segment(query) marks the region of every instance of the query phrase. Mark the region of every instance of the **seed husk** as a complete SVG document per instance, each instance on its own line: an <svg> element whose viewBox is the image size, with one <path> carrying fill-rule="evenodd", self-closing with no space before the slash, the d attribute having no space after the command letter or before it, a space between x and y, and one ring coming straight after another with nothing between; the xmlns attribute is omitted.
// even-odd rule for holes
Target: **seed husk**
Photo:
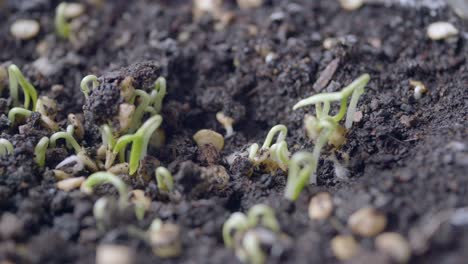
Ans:
<svg viewBox="0 0 468 264"><path fill-rule="evenodd" d="M193 137L194 140L198 146L199 147L201 147L207 144L211 144L219 151L223 150L224 144L224 137L220 134L212 130L206 129L202 129L197 132Z"/></svg>
<svg viewBox="0 0 468 264"><path fill-rule="evenodd" d="M79 188L81 185L85 180L85 178L83 177L73 177L75 178L70 178L64 179L56 183L57 187L57 188L68 192L69 191Z"/></svg>
<svg viewBox="0 0 468 264"><path fill-rule="evenodd" d="M10 30L11 34L16 38L22 40L28 40L34 38L39 33L40 27L39 23L35 20L27 19L21 19L16 21L11 25Z"/></svg>
<svg viewBox="0 0 468 264"><path fill-rule="evenodd" d="M387 254L398 263L407 263L411 256L411 251L410 246L407 240L403 236L398 233L394 232L387 232L381 234L376 237L375 242L376 248L380 251Z"/></svg>
<svg viewBox="0 0 468 264"><path fill-rule="evenodd" d="M321 220L326 219L330 216L333 211L333 203L332 198L330 194L326 192L321 192L316 195L310 200L308 213L309 211L309 217L314 220Z"/></svg>
<svg viewBox="0 0 468 264"><path fill-rule="evenodd" d="M343 261L348 260L355 256L359 252L360 248L359 244L357 242L352 236L346 235L339 235L334 237L331 241L331 247L332 251L336 258Z"/></svg>
<svg viewBox="0 0 468 264"><path fill-rule="evenodd" d="M353 232L354 233L366 237L372 237L380 233L385 229L387 222L386 216L375 209L370 207L366 207L360 209L351 215L348 221L348 225Z"/></svg>

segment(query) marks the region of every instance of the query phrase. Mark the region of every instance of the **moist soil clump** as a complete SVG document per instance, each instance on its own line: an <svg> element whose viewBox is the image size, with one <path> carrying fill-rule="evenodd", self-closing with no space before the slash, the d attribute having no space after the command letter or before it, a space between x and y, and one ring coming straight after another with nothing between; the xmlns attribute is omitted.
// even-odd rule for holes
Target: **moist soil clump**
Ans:
<svg viewBox="0 0 468 264"><path fill-rule="evenodd" d="M467 22L442 3L435 8L422 4L403 6L394 2L367 4L352 12L343 10L338 1L268 0L257 8L240 9L234 0L226 1L219 7L225 18L215 12L196 16L191 1L83 1L85 12L72 20L74 37L67 41L54 34L55 1L0 1L0 68L15 63L41 94L57 101L56 121L62 131L66 130L68 114L74 113L84 125L85 134L79 142L94 160L102 143L99 128L104 123L116 123L119 107L126 100L122 94L122 84L131 77L133 87L150 93L157 78L163 75L167 80L167 93L161 110L164 144L150 147L139 173L148 175L159 165L167 167L174 175L175 194L167 194L158 189L154 175L146 177L119 176L133 189L141 189L151 201L143 219L137 220L132 210L119 211L116 205L110 205L103 229L93 216L93 204L101 197L117 197L117 191L105 184L89 196L79 190L63 191L56 187L57 175L53 170L62 161L75 153L61 142L46 152L46 165L42 168L35 163L34 148L41 138L54 133L43 126L38 112L13 124L6 118L13 104L9 96L7 80L0 80L0 136L14 144L14 154L0 157L0 260L15 263L94 263L97 246L103 243L125 245L134 253L135 263L240 263L233 251L224 246L221 227L232 212L247 212L254 204L265 203L273 208L282 230L291 240L287 250L267 263L338 263L330 246L331 239L339 234L351 234L346 222L359 208L374 207L388 219L385 231L401 233L410 243L413 263L464 263L468 241L467 222L455 224L445 215L468 205L468 97L468 69ZM288 173L278 170L269 174L255 166L245 157L251 143L262 142L272 125L283 124L288 127L287 142L292 153L301 150L313 151L313 143L307 138L303 125L304 115L314 111L310 106L293 112L292 107L301 99L317 93L337 91L365 72L372 76L359 102L356 122L346 135L346 142L335 154L349 172L346 177L337 177L329 148L324 151L319 162L316 185L308 185L294 203L283 198ZM155 217L180 226L182 249L180 256L170 259L159 258L134 230L146 230ZM234 120L234 135L225 138L225 147L220 151L210 144L199 148L192 138L199 129L211 129L223 135L227 132L215 117L219 111ZM322 191L330 192L334 205L333 220L316 221L309 218L308 209L310 198ZM392 259L375 248L373 238L355 236L362 250L350 262L392 263ZM460 31L459 36L448 40L434 41L426 36L427 25L437 21L449 21ZM32 40L16 40L9 28L17 19L35 19L42 27ZM89 74L98 76L99 85L85 98L80 89L80 79ZM411 80L423 82L427 89L420 99L415 98ZM72 176L90 176L92 169L84 168Z"/></svg>

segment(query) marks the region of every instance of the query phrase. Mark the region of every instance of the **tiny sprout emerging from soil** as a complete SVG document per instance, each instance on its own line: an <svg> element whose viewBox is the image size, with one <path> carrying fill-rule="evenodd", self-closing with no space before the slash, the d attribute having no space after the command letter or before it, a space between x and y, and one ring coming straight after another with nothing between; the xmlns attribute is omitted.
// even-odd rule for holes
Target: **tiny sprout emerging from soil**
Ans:
<svg viewBox="0 0 468 264"><path fill-rule="evenodd" d="M169 223L164 223L159 219L154 219L148 231L149 235L149 240L152 246L154 254L162 258L171 258L180 255L182 247L181 243L180 230L179 226Z"/></svg>
<svg viewBox="0 0 468 264"><path fill-rule="evenodd" d="M15 122L16 118L17 115L22 116L25 118L30 117L33 112L29 110L25 109L21 107L14 107L9 111L8 116L9 121L13 124Z"/></svg>
<svg viewBox="0 0 468 264"><path fill-rule="evenodd" d="M74 130L73 125L68 125L67 127L67 131L62 131L54 133L50 138L50 145L53 149L56 145L56 141L59 139L65 139L68 146L68 143L74 150L77 155L83 151L81 147L73 136Z"/></svg>
<svg viewBox="0 0 468 264"><path fill-rule="evenodd" d="M422 82L414 80L410 80L410 84L414 89L414 93L413 95L416 100L418 100L422 98L423 94L427 93L427 89L425 85Z"/></svg>
<svg viewBox="0 0 468 264"><path fill-rule="evenodd" d="M269 132L259 152L259 145L255 143L250 146L248 156L249 160L255 165L263 163L269 159L273 161L280 168L284 171L286 171L288 167L289 159L289 153L286 141L285 140L288 131L286 126L281 124L273 127ZM272 146L272 141L276 134L278 134L276 141Z"/></svg>
<svg viewBox="0 0 468 264"><path fill-rule="evenodd" d="M121 162L124 162L123 158L125 157L125 149L128 144L132 142L132 147L130 152L129 165L129 172L132 176L136 172L139 166L139 162L146 156L148 145L150 139L155 130L161 125L163 118L159 115L155 115L147 120L134 134L125 135L119 138L115 144L113 151L111 161L112 159L111 165L116 155L120 153Z"/></svg>
<svg viewBox="0 0 468 264"><path fill-rule="evenodd" d="M112 165L112 152L116 141L114 137L112 127L106 124L102 126L101 127L100 131L101 133L102 143L106 150L106 156L105 167L109 169Z"/></svg>
<svg viewBox="0 0 468 264"><path fill-rule="evenodd" d="M169 170L163 167L158 167L155 172L157 184L159 189L162 191L167 192L172 192L174 188L174 182L173 177Z"/></svg>
<svg viewBox="0 0 468 264"><path fill-rule="evenodd" d="M36 109L36 104L38 97L37 91L33 85L29 82L26 79L20 70L16 65L13 64L8 67L9 82L10 90L10 95L13 101L14 106L19 106L18 83L22 87L24 96L24 108L29 109L31 100L32 102L32 109Z"/></svg>
<svg viewBox="0 0 468 264"><path fill-rule="evenodd" d="M302 152L298 152L293 155L289 163L289 168L287 182L284 195L286 199L290 200L295 201L298 197L303 188L308 184L312 175L312 178L316 177L313 175L316 169L318 159L315 159L314 155L308 152ZM317 181L314 178L313 182Z"/></svg>
<svg viewBox="0 0 468 264"><path fill-rule="evenodd" d="M118 191L119 195L119 204L124 208L127 204L127 196L128 190L126 184L118 177L111 173L107 172L96 172L89 176L86 180L81 186L81 191L91 195L93 189L95 186L108 183L113 185Z"/></svg>
<svg viewBox="0 0 468 264"><path fill-rule="evenodd" d="M0 157L3 156L10 155L14 153L14 148L12 144L9 140L2 138L0 138Z"/></svg>
<svg viewBox="0 0 468 264"><path fill-rule="evenodd" d="M219 112L216 114L216 118L218 122L222 124L226 131L225 139L226 138L228 138L234 135L234 131L233 127L234 119L225 115L223 112Z"/></svg>
<svg viewBox="0 0 468 264"><path fill-rule="evenodd" d="M269 228L273 231L278 232L280 231L280 227L278 222L275 216L273 209L268 206L262 204L258 204L258 205L253 206L249 211L247 216L249 225L252 226L260 225L260 226Z"/></svg>
<svg viewBox="0 0 468 264"><path fill-rule="evenodd" d="M238 212L236 212L232 214L231 215L226 221L223 226L223 239L226 247L231 248L235 247L234 246L234 236L236 233L245 231L249 227L249 223L247 218L245 214Z"/></svg>
<svg viewBox="0 0 468 264"><path fill-rule="evenodd" d="M96 221L97 226L99 230L103 230L104 229L104 225L103 222L105 218L106 212L106 208L109 202L107 197L101 197L94 203L93 210L93 215Z"/></svg>
<svg viewBox="0 0 468 264"><path fill-rule="evenodd" d="M135 209L135 214L138 220L142 220L143 219L146 212L149 208L151 203L151 200L147 197L145 195L143 191L141 190L134 190L130 193L130 197L131 201L134 205Z"/></svg>
<svg viewBox="0 0 468 264"><path fill-rule="evenodd" d="M34 152L35 156L35 160L36 162L41 168L45 166L46 151L49 145L49 138L45 137L44 137L42 138L41 138L35 147Z"/></svg>
<svg viewBox="0 0 468 264"><path fill-rule="evenodd" d="M131 121L129 132L132 133L136 131L141 124L143 116L148 108L149 107L151 98L150 97L145 91L137 89L138 90L135 90L133 99L131 101L135 102L137 98L140 98L138 105L135 110Z"/></svg>
<svg viewBox="0 0 468 264"><path fill-rule="evenodd" d="M159 114L161 110L162 106L162 103L167 92L166 81L167 80L163 77L159 77L155 82L155 86L153 90L150 94L150 106L153 108L148 111L152 113L153 114Z"/></svg>
<svg viewBox="0 0 468 264"><path fill-rule="evenodd" d="M84 77L81 82L80 85L81 90L85 96L85 98L88 98L91 90L89 87L89 83L92 82L92 89L98 88L99 84L97 76L93 75L88 75Z"/></svg>
<svg viewBox="0 0 468 264"><path fill-rule="evenodd" d="M67 39L70 37L71 31L71 27L69 23L67 21L65 14L66 9L68 4L64 2L61 2L56 8L56 12L54 22L56 33L62 38Z"/></svg>

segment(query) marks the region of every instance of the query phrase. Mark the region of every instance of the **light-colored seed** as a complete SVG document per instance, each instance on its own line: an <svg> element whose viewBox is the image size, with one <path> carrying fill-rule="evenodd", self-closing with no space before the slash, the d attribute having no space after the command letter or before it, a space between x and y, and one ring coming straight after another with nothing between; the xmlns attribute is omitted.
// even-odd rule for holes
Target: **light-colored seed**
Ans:
<svg viewBox="0 0 468 264"><path fill-rule="evenodd" d="M83 4L79 3L68 3L65 5L64 12L64 17L70 19L75 18L81 16L84 12L85 8Z"/></svg>
<svg viewBox="0 0 468 264"><path fill-rule="evenodd" d="M198 18L202 17L205 13L210 13L214 15L215 17L219 17L222 12L221 8L222 6L222 0L194 0L193 13L194 17L198 19Z"/></svg>
<svg viewBox="0 0 468 264"><path fill-rule="evenodd" d="M119 105L119 114L118 118L120 129L119 127L119 132L123 132L127 130L128 130L129 126L130 126L132 117L135 111L135 106L131 104L125 103Z"/></svg>
<svg viewBox="0 0 468 264"><path fill-rule="evenodd" d="M237 0L237 3L240 8L244 9L248 9L260 7L263 3L263 0Z"/></svg>
<svg viewBox="0 0 468 264"><path fill-rule="evenodd" d="M198 147L202 147L207 144L211 144L219 151L223 150L224 144L224 137L220 134L212 130L206 129L202 129L195 133L193 137L194 140L198 146Z"/></svg>
<svg viewBox="0 0 468 264"><path fill-rule="evenodd" d="M133 96L134 94L135 89L133 85L133 83L134 79L130 76L128 76L121 82L120 89L120 94L123 99L124 97L124 101L127 102L129 102Z"/></svg>
<svg viewBox="0 0 468 264"><path fill-rule="evenodd" d="M56 170L58 169L54 170L53 170L55 178L58 180L62 180L67 179L71 177L71 175L61 170Z"/></svg>
<svg viewBox="0 0 468 264"><path fill-rule="evenodd" d="M309 211L309 217L314 220L322 220L328 218L331 214L333 210L333 203L332 198L330 194L326 192L321 192L316 195L310 200L308 213Z"/></svg>
<svg viewBox="0 0 468 264"><path fill-rule="evenodd" d="M459 32L455 26L448 22L441 21L430 24L427 29L427 36L433 40L440 40L449 38L458 35Z"/></svg>
<svg viewBox="0 0 468 264"><path fill-rule="evenodd" d="M85 131L82 123L75 114L69 114L68 117L68 121L74 128L74 133L78 139L82 139L84 136Z"/></svg>
<svg viewBox="0 0 468 264"><path fill-rule="evenodd" d="M85 180L85 178L83 177L73 177L75 178L70 178L62 180L58 182L57 183L57 188L68 192L69 191L79 188L81 185Z"/></svg>
<svg viewBox="0 0 468 264"><path fill-rule="evenodd" d="M10 30L11 34L17 39L26 40L34 38L39 32L40 28L40 26L38 22L34 20L26 19L21 19L16 21L11 25Z"/></svg>
<svg viewBox="0 0 468 264"><path fill-rule="evenodd" d="M129 172L129 167L128 163L124 162L126 163L120 163L113 166L108 169L107 171L112 173L116 175L124 174L128 174Z"/></svg>
<svg viewBox="0 0 468 264"><path fill-rule="evenodd" d="M414 80L410 80L410 84L414 89L414 93L413 95L416 100L419 100L422 96L424 94L427 92L427 88L426 87L422 82Z"/></svg>
<svg viewBox="0 0 468 264"><path fill-rule="evenodd" d="M366 237L371 237L376 235L380 233L385 229L387 222L386 216L375 209L370 207L365 207L367 208L362 208L352 214L348 220L348 225L352 231L356 234Z"/></svg>
<svg viewBox="0 0 468 264"><path fill-rule="evenodd" d="M364 3L364 0L339 0L341 7L346 10L351 11L359 9Z"/></svg>
<svg viewBox="0 0 468 264"><path fill-rule="evenodd" d="M129 247L125 246L108 244L102 244L97 247L96 254L96 264L129 264L133 263L133 255L132 251Z"/></svg>
<svg viewBox="0 0 468 264"><path fill-rule="evenodd" d="M223 112L219 112L216 114L216 118L218 122L222 124L226 131L226 138L231 137L234 133L233 127L234 121L234 119L228 116L226 116Z"/></svg>
<svg viewBox="0 0 468 264"><path fill-rule="evenodd" d="M380 251L387 254L398 263L407 263L411 256L411 251L410 246L407 240L403 236L398 233L392 232L387 232L381 234L376 237L375 242L376 248Z"/></svg>
<svg viewBox="0 0 468 264"><path fill-rule="evenodd" d="M178 256L181 252L180 228L177 225L168 223L163 223L159 229L155 230L150 230L150 239L152 246L154 254L162 258L169 258Z"/></svg>
<svg viewBox="0 0 468 264"><path fill-rule="evenodd" d="M130 192L130 199L132 203L138 204L145 208L146 210L149 209L149 208L151 204L151 200L146 196L145 195L144 191L140 190L134 190Z"/></svg>
<svg viewBox="0 0 468 264"><path fill-rule="evenodd" d="M352 236L344 235L339 235L334 237L331 241L331 247L332 251L336 258L343 261L348 260L355 256L359 252L360 248L359 244L357 242Z"/></svg>

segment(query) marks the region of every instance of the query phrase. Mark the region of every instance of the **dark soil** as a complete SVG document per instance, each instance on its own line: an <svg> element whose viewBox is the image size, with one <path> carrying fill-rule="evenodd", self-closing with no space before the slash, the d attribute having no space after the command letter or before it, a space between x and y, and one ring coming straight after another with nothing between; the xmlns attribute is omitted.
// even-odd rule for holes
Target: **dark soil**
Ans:
<svg viewBox="0 0 468 264"><path fill-rule="evenodd" d="M423 6L405 7L399 5L369 4L354 12L343 11L336 1L300 0L290 1L268 0L259 9L239 10L233 0L226 1L224 9L235 15L233 21L223 27L214 17L192 18L192 5L185 1L128 1L124 0L106 1L99 9L87 4L87 12L78 19L82 25L77 42L73 44L55 37L53 25L55 8L59 1L38 0L0 1L0 64L16 63L41 94L56 99L59 106L57 119L62 129L66 128L66 118L69 113L79 114L85 119L86 135L80 143L88 149L97 149L101 143L97 127L116 114L120 98L113 91L126 76L133 76L137 88L148 90L159 75L167 77L168 91L162 110L167 143L161 148L148 153L173 172L181 199L175 199L159 194L154 180L147 182L123 177L135 189L143 189L152 200L151 208L142 222L124 215L111 216L108 230L98 231L92 212L93 202L106 193L115 194L112 188L104 188L89 197L78 190L67 192L56 189L53 171L58 162L72 153L63 146L48 152L46 168L41 170L33 161L33 148L42 136L52 134L40 126L38 115L31 116L20 129L6 118L10 103L6 88L0 100L0 137L9 139L15 147L15 154L0 158L0 261L8 260L14 263L94 263L96 245L102 243L115 243L129 246L136 251L136 263L238 263L234 253L224 247L221 235L222 224L233 211L246 211L256 203L266 203L274 208L282 229L295 243L283 258L269 262L300 263L337 262L330 249L330 239L340 232L328 221L311 221L307 211L309 199L319 191L331 192L336 207L334 218L344 224L354 210L371 205L385 213L389 221L386 230L400 233L411 240L433 219L446 210L468 206L468 70L467 21L460 20L450 8L443 6L433 10ZM273 176L256 170L251 177L245 176L251 165L239 158L230 166L228 156L241 153L254 142L261 143L272 126L281 123L289 128L288 143L292 152L302 149L311 150L313 145L306 137L302 127L303 117L311 108L292 112L292 107L298 100L320 91L337 90L367 71L372 78L359 102L363 116L348 133L346 143L338 153L349 154L350 181L340 181L333 173L333 163L323 153L318 172L318 186L308 186L296 202L291 203L282 198L287 174L280 172ZM468 225L457 226L444 222L427 241L427 250L413 250L412 263L465 263L468 256ZM155 217L178 224L182 230L183 251L179 258L162 260L153 255L150 247L126 231L128 226L146 228ZM226 140L224 150L219 154L197 148L191 137L197 130L206 128L226 133L215 117L218 110L235 119L235 135ZM459 39L451 41L431 41L426 35L427 25L439 20L452 22L460 31ZM9 32L10 24L21 18L37 19L42 30L34 40L18 41ZM201 172L209 163L225 167L230 177L228 185L202 179ZM86 101L79 88L80 78L91 73L100 76L101 84ZM371 239L358 239L365 250L355 263L372 256L372 263L388 263L389 259L375 250ZM314 85L320 74L335 58L340 61L329 88ZM410 79L422 81L429 91L419 100L414 100ZM330 49L325 49L322 44L327 37L341 38L343 42ZM36 66L39 57L47 62L48 70ZM266 62L265 57L270 52L276 54L272 61Z"/></svg>

